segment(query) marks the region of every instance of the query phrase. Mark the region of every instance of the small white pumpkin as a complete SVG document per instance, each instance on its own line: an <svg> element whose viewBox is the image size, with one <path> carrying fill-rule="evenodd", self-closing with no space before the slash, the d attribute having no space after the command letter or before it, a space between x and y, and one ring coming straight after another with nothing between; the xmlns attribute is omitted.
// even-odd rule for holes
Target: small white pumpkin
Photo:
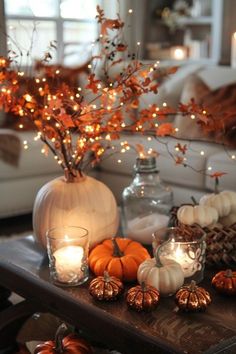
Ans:
<svg viewBox="0 0 236 354"><path fill-rule="evenodd" d="M203 227L209 226L217 222L219 216L217 211L215 208L203 205L198 205L194 206L188 205L183 205L178 209L177 213L177 217L180 222L186 225L190 225L197 224Z"/></svg>
<svg viewBox="0 0 236 354"><path fill-rule="evenodd" d="M154 287L159 291L161 295L166 296L172 295L183 285L184 281L184 274L181 267L178 263L173 260L168 259L164 259L164 257L161 261L157 251L156 258L149 259L140 264L139 269L138 267L137 277L139 284L145 283L146 285L150 285Z"/></svg>
<svg viewBox="0 0 236 354"><path fill-rule="evenodd" d="M233 225L235 222L236 224L236 213L230 213L230 214L226 216L219 219L219 223L222 224L222 225L227 227Z"/></svg>
<svg viewBox="0 0 236 354"><path fill-rule="evenodd" d="M230 199L231 208L230 213L236 213L236 192L233 191L229 191L225 190L220 193L221 195L226 196Z"/></svg>
<svg viewBox="0 0 236 354"><path fill-rule="evenodd" d="M205 205L213 207L218 211L219 217L223 217L228 215L232 212L236 212L236 192L230 191L223 191L217 194L211 194L205 195L200 199L199 204L201 205Z"/></svg>

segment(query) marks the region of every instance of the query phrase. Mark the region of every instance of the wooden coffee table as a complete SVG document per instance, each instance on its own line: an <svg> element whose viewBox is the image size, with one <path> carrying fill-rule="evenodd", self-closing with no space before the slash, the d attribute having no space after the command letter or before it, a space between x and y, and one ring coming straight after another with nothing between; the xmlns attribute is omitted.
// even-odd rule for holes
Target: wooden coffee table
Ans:
<svg viewBox="0 0 236 354"><path fill-rule="evenodd" d="M15 292L25 298L24 302L6 309L0 313L0 353L8 353L1 350L2 342L7 347L10 336L16 332L19 324L34 312L45 311L49 312L85 331L95 340L109 347L128 354L187 353L195 354L199 353L212 354L220 353L229 354L236 354L236 299L220 296L211 288L210 281L212 273L208 271L202 285L212 293L213 302L205 313L179 313L172 297L162 298L158 308L150 313L136 313L127 308L124 298L114 303L99 303L94 301L88 293L88 283L76 288L63 288L57 287L50 282L48 264L46 253L30 236L17 240L13 240L0 245L0 285Z"/></svg>

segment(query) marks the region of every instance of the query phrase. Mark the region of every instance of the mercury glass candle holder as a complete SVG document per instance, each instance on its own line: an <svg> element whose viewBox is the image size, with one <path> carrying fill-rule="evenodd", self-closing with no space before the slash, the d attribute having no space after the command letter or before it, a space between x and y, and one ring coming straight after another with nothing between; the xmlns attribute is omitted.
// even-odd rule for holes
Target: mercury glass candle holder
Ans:
<svg viewBox="0 0 236 354"><path fill-rule="evenodd" d="M85 228L79 227L70 226L66 227L54 228L48 230L46 234L47 242L47 249L49 260L50 277L52 282L61 286L77 286L87 281L89 275L88 264L89 239L88 232Z"/></svg>
<svg viewBox="0 0 236 354"><path fill-rule="evenodd" d="M160 247L160 258L170 259L175 261L180 264L184 274L185 279L185 283L187 283L194 279L196 283L198 283L203 280L204 275L206 243L205 242L205 234L203 231L200 235L198 232L198 237L187 240L178 227L172 227L159 230L153 233L153 251L156 252L157 248Z"/></svg>

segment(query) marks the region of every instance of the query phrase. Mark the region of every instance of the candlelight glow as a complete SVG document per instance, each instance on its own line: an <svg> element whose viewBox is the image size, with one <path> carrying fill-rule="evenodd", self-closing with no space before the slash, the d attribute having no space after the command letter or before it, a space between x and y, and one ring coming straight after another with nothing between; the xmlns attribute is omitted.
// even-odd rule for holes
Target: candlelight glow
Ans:
<svg viewBox="0 0 236 354"><path fill-rule="evenodd" d="M171 50L171 58L177 60L182 60L187 58L187 51L186 47L180 47L176 46L178 47L172 47Z"/></svg>

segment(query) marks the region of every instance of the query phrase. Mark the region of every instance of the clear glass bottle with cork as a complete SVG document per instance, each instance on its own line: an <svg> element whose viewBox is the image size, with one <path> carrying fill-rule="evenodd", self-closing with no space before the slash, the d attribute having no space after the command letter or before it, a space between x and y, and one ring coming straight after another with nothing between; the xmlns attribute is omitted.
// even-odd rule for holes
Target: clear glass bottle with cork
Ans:
<svg viewBox="0 0 236 354"><path fill-rule="evenodd" d="M152 233L157 230L167 226L170 218L170 211L173 205L173 193L170 187L165 185L161 180L156 165L156 157L152 155L148 156L136 158L136 163L134 167L134 178L129 186L125 188L122 194L122 214L123 230L124 236L145 244L152 244Z"/></svg>

